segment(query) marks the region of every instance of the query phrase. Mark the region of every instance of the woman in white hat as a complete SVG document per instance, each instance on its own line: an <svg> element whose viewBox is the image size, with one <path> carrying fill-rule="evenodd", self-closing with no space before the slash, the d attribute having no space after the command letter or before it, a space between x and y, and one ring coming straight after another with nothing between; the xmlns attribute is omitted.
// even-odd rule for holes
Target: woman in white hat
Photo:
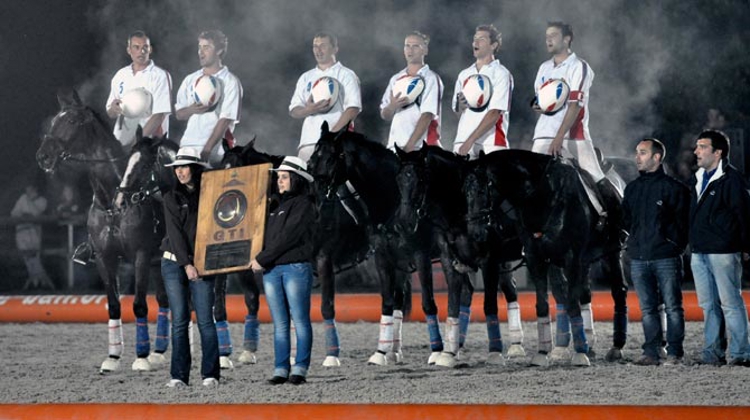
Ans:
<svg viewBox="0 0 750 420"><path fill-rule="evenodd" d="M310 303L313 278L312 264L313 254L313 231L316 221L316 208L310 192L310 184L314 179L307 171L307 163L295 156L287 156L276 170L278 177L278 196L270 204L264 239L264 248L251 263L253 271L264 271L263 280L265 295L273 318L275 366L272 378L267 381L271 384L277 385L287 382L296 385L304 383L310 363L313 336L310 318ZM294 367L290 365L290 323L293 319L296 328L297 350Z"/></svg>
<svg viewBox="0 0 750 420"><path fill-rule="evenodd" d="M196 313L202 351L201 374L203 379L202 386L213 387L219 384L220 372L218 339L213 317L214 293L214 276L201 277L194 265L193 257L197 225L201 175L208 164L201 160L198 149L187 147L179 148L175 161L164 166L173 167L177 182L174 188L164 196L164 206L166 233L161 246L163 253L161 269L172 315L172 351L170 371L172 377L167 387L182 387L188 385L191 362L188 328L190 317L189 298Z"/></svg>

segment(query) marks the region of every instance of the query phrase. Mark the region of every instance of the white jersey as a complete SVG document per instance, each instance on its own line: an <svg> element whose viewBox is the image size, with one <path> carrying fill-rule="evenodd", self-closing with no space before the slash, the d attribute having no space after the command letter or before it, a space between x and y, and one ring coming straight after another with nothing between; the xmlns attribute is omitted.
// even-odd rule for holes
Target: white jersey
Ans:
<svg viewBox="0 0 750 420"><path fill-rule="evenodd" d="M588 107L589 93L594 77L594 73L587 62L579 59L574 52L565 60L556 66L552 58L540 65L534 84L536 93L542 84L549 79L562 79L570 86L570 94L568 102L577 102L581 108L580 112L569 132L564 134L564 139L579 140L591 140L589 129L589 111ZM554 115L540 115L535 128L534 139L553 139L561 126L567 110L567 104Z"/></svg>
<svg viewBox="0 0 750 420"><path fill-rule="evenodd" d="M328 76L337 80L340 84L339 95L335 104L327 113L311 115L305 118L303 124L299 146L316 144L320 137L322 122L328 122L329 127L333 126L339 119L344 110L351 107L362 109L361 102L360 83L356 73L337 62L332 66L324 71L316 67L302 74L298 80L289 107L289 111L301 106L305 106L311 94L312 84L321 77Z"/></svg>
<svg viewBox="0 0 750 420"><path fill-rule="evenodd" d="M415 150L421 149L423 141L430 145L441 146L440 139L441 109L442 97L444 89L443 83L439 75L430 69L429 65L425 65L416 73L423 78L425 84L424 89L414 103L396 111L393 117L389 134L387 147L394 151L397 144L400 148L404 147L413 133L422 114L427 113L432 113L433 117L426 132L415 145ZM391 78L382 99L380 107L381 111L390 104L393 87L396 81L407 74L408 70L404 69Z"/></svg>
<svg viewBox="0 0 750 420"><path fill-rule="evenodd" d="M225 66L214 75L221 83L222 94L219 102L214 108L201 114L191 115L180 143L180 147L192 147L202 150L209 139L216 125L220 119L227 119L231 120L223 137L232 142L234 138L233 133L235 126L239 122L241 113L241 102L243 94L242 86L238 78ZM193 95L194 81L203 74L203 68L185 77L177 93L175 109L179 110L194 104ZM212 154L220 156L224 154L221 142L217 142Z"/></svg>
<svg viewBox="0 0 750 420"><path fill-rule="evenodd" d="M454 143L455 150L473 133L489 110L497 110L501 111L494 130L489 130L485 133L475 142L475 146L490 146L502 148L508 148L509 144L507 136L509 124L509 117L513 84L512 74L496 59L478 70L475 63L460 72L456 81L455 88L452 99L452 108L457 111L457 95L462 91L462 87L468 77L477 73L485 75L490 79L492 86L492 95L488 105L483 111L474 111L468 108L461 114Z"/></svg>
<svg viewBox="0 0 750 420"><path fill-rule="evenodd" d="M161 113L172 114L171 99L172 82L170 74L163 69L155 65L152 59L148 66L142 70L134 73L131 65L124 67L116 72L111 82L111 89L106 104L107 110L115 100L120 100L124 93L137 88L144 88L152 95L152 108L150 114L140 119L123 118L115 124L114 135L125 147L134 143L136 130L138 126L144 127L151 115ZM168 114L164 119L159 129L155 133L156 137L168 134L169 124Z"/></svg>

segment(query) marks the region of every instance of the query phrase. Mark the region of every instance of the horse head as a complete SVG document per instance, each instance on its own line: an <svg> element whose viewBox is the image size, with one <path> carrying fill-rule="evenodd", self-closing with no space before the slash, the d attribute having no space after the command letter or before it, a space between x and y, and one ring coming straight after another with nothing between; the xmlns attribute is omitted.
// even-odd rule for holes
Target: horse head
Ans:
<svg viewBox="0 0 750 420"><path fill-rule="evenodd" d="M268 163L272 163L274 167L279 167L285 156L277 156L258 151L255 147L255 142L256 138L254 135L249 142L243 146L237 146L230 148L225 140L221 143L224 150L224 156L221 165L225 169L229 168Z"/></svg>
<svg viewBox="0 0 750 420"><path fill-rule="evenodd" d="M137 205L156 193L168 189L173 183L172 169L164 166L174 160L177 150L177 144L165 138L155 138L143 137L140 126L136 133L136 140L131 150L127 165L120 184L117 188L117 193L114 202L116 208L121 209L128 205Z"/></svg>
<svg viewBox="0 0 750 420"><path fill-rule="evenodd" d="M88 156L99 151L97 147L101 145L100 138L109 141L108 147L113 147L119 144L109 131L105 122L90 108L84 105L76 91L72 89L64 89L57 93L60 110L53 118L47 131L44 135L40 146L36 154L37 164L46 172L53 173L60 161L73 160L79 156Z"/></svg>
<svg viewBox="0 0 750 420"><path fill-rule="evenodd" d="M415 233L421 220L427 216L427 176L428 172L426 167L427 147L422 147L419 151L405 152L396 145L396 153L401 163L401 167L396 177L396 181L400 197L400 202L396 212L395 225L396 230L403 235L409 235Z"/></svg>
<svg viewBox="0 0 750 420"><path fill-rule="evenodd" d="M478 163L480 161L474 161L469 164L465 171L464 177L463 188L466 199L467 211L466 219L467 223L467 231L470 239L476 243L481 244L486 243L491 229L493 225L492 212L493 211L490 196L490 192L491 186L488 181L484 166Z"/></svg>
<svg viewBox="0 0 750 420"><path fill-rule="evenodd" d="M338 132L330 132L327 122L324 122L321 128L321 136L317 143L314 151L308 163L308 170L315 179L315 185L319 193L328 198L332 199L336 192L336 188L346 182L346 158L341 137L346 133L345 129Z"/></svg>

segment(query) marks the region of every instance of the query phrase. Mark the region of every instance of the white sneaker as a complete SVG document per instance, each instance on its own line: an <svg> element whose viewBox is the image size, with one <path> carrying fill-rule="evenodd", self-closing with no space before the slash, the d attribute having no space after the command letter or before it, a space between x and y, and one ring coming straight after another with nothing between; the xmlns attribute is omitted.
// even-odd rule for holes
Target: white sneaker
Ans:
<svg viewBox="0 0 750 420"><path fill-rule="evenodd" d="M186 383L178 379L171 379L166 385L166 387L173 388L178 388L187 387Z"/></svg>
<svg viewBox="0 0 750 420"><path fill-rule="evenodd" d="M208 378L203 379L202 385L207 388L212 388L217 387L219 386L219 382L220 381L215 378L211 377L206 377Z"/></svg>

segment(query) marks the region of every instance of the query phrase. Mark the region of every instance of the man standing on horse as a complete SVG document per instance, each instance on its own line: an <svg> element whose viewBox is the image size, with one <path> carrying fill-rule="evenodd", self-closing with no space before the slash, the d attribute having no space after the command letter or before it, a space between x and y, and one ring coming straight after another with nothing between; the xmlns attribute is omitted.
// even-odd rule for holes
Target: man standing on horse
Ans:
<svg viewBox="0 0 750 420"><path fill-rule="evenodd" d="M184 78L178 91L175 104L176 116L178 120L187 120L187 125L180 143L180 147L193 147L201 151L201 158L208 161L214 168L218 166L224 153L220 143L221 139L226 139L230 144L230 148L234 146L233 130L240 119L243 90L240 81L223 63L228 47L228 40L225 34L218 30L209 30L201 33L198 38L198 57L202 68ZM219 101L212 105L204 105L195 101L191 94L193 86L198 78L205 75L212 76L218 80L221 93Z"/></svg>
<svg viewBox="0 0 750 420"><path fill-rule="evenodd" d="M664 301L667 318L666 336L667 340L667 355L663 365L674 365L680 363L684 354L683 347L685 325L681 285L683 275L682 256L687 244L689 205L690 197L688 187L665 173L662 163L665 155L665 147L658 139L646 138L637 144L635 161L641 176L626 186L623 204L624 227L628 232L628 253L631 258L631 276L640 304L644 334L643 354L635 363L641 365L659 365L660 349L662 338L662 329L659 312L659 304Z"/></svg>
<svg viewBox="0 0 750 420"><path fill-rule="evenodd" d="M168 133L171 110L171 91L172 83L170 74L165 70L157 66L150 57L152 50L149 37L142 31L138 30L129 35L126 50L133 62L116 72L111 82L111 89L106 104L106 111L109 117L117 120L114 130L114 134L124 147L132 146L135 139L137 127L142 127L144 137L157 137L164 136ZM151 108L149 113L141 118L132 118L124 116L121 98L127 93L135 89L145 89L151 97Z"/></svg>
<svg viewBox="0 0 750 420"><path fill-rule="evenodd" d="M502 42L502 36L493 24L477 26L472 44L473 52L476 62L469 67L460 72L456 81L452 103L452 108L459 118L459 122L453 147L453 151L461 155L468 155L473 159L477 158L481 149L486 153L509 148L508 135L510 105L513 87L513 78L510 72L495 57L495 53L499 52ZM462 91L465 82L471 75L480 74L487 76L491 82L492 94L488 105L481 110L470 109Z"/></svg>
<svg viewBox="0 0 750 420"><path fill-rule="evenodd" d="M729 139L721 131L707 130L698 135L694 152L699 170L695 173L690 212L690 224L691 264L699 303L704 315L704 343L701 363L719 366L726 363L725 350L722 345L721 334L725 319L726 327L730 334L729 348L732 365L750 366L750 344L748 340L748 315L741 288L742 260L750 250L750 224L747 219L750 212L750 197L747 184L742 175L729 162Z"/></svg>
<svg viewBox="0 0 750 420"><path fill-rule="evenodd" d="M408 152L421 148L423 142L432 145L441 146L440 141L441 106L443 89L443 83L438 74L431 70L424 60L428 53L429 36L414 30L404 40L404 55L407 63L407 67L391 77L380 106L380 116L387 121L391 121L391 125L387 148L394 150L395 145ZM400 92L393 95L394 84L402 77L417 76L421 78L424 83L424 89L417 99L411 104L406 96L400 96Z"/></svg>
<svg viewBox="0 0 750 420"><path fill-rule="evenodd" d="M313 53L317 63L316 67L302 74L298 80L289 107L289 114L295 119L304 119L298 151L298 156L307 163L314 150L317 142L321 135L321 127L324 121L328 123L331 132L336 132L346 128L352 128L354 119L361 111L360 81L354 72L337 61L338 45L337 37L331 33L320 32L315 35L313 41ZM340 87L338 97L331 106L332 99L313 102L311 91L314 82L325 76L330 77L336 80Z"/></svg>

